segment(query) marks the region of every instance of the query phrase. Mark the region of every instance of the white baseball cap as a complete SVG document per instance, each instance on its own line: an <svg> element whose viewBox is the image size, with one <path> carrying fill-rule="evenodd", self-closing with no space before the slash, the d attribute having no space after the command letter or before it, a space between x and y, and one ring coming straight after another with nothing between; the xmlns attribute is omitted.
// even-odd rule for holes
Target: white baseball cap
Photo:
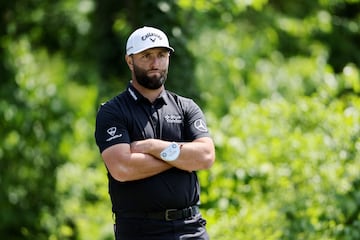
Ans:
<svg viewBox="0 0 360 240"><path fill-rule="evenodd" d="M165 33L162 31L158 29L151 27L144 26L144 27L138 29L133 32L129 37L127 41L126 50L126 54L129 55L138 53L150 48L161 47L167 48L173 52L174 50L173 48L169 46L169 42L167 37Z"/></svg>

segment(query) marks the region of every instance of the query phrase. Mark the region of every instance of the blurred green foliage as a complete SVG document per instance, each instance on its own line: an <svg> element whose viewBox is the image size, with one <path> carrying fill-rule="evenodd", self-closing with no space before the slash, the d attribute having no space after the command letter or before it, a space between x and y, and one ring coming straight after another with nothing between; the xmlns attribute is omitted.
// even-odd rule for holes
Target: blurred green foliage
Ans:
<svg viewBox="0 0 360 240"><path fill-rule="evenodd" d="M121 91L129 81L130 75L124 60L126 38L133 29L145 25L157 26L167 32L175 52L172 57L167 88L195 99L203 108L216 144L217 162L209 171L199 172L202 188L202 210L208 221L208 229L212 239L360 239L360 233L360 86L360 0L274 1L257 0L249 1L224 0L130 1L68 0L57 2L30 0L0 2L0 110L0 235L7 239L113 239L111 207L107 191L106 172L93 138L96 110L101 103Z"/></svg>

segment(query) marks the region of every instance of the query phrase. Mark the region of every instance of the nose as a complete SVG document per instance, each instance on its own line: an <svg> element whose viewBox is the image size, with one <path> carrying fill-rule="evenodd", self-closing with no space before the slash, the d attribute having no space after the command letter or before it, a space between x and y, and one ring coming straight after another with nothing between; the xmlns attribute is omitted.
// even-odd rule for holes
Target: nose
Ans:
<svg viewBox="0 0 360 240"><path fill-rule="evenodd" d="M159 56L154 56L151 58L150 65L151 67L155 67L159 66L162 61L162 58Z"/></svg>

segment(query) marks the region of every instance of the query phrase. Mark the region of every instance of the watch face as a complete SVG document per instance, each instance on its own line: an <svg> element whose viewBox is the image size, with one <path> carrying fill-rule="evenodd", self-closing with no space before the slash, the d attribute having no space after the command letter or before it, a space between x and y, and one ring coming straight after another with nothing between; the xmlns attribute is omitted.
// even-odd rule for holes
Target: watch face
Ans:
<svg viewBox="0 0 360 240"><path fill-rule="evenodd" d="M173 161L177 159L180 153L180 148L178 144L174 142L175 143L172 143L161 152L160 155L161 158L166 161Z"/></svg>

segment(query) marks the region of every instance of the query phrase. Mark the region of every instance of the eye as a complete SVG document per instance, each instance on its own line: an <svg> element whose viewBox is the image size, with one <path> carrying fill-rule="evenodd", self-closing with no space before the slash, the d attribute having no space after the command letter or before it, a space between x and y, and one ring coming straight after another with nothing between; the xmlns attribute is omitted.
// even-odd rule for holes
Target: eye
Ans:
<svg viewBox="0 0 360 240"><path fill-rule="evenodd" d="M167 57L168 56L168 52L162 52L158 54L158 57L162 59Z"/></svg>
<svg viewBox="0 0 360 240"><path fill-rule="evenodd" d="M150 60L151 58L151 54L149 53L145 53L147 54L142 55L142 59L146 60Z"/></svg>
<svg viewBox="0 0 360 240"><path fill-rule="evenodd" d="M161 51L157 52L144 52L140 57L141 60L145 62L149 62L155 60L153 59L157 59L163 61L167 59L169 55L169 52L167 51Z"/></svg>

